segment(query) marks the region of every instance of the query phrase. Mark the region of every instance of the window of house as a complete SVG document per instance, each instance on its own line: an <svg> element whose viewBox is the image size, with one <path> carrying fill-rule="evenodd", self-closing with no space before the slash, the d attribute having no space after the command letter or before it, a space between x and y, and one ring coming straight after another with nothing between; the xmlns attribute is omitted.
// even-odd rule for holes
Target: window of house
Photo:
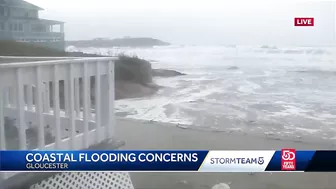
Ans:
<svg viewBox="0 0 336 189"><path fill-rule="evenodd" d="M5 16L5 8L1 6L0 7L0 16Z"/></svg>
<svg viewBox="0 0 336 189"><path fill-rule="evenodd" d="M11 23L10 26L10 31L14 31L19 32L25 31L23 29L23 24L21 23Z"/></svg>
<svg viewBox="0 0 336 189"><path fill-rule="evenodd" d="M5 29L5 23L1 22L0 23L0 31L4 31Z"/></svg>
<svg viewBox="0 0 336 189"><path fill-rule="evenodd" d="M46 26L41 24L35 24L31 26L31 30L34 32L46 32L47 30L46 31Z"/></svg>
<svg viewBox="0 0 336 189"><path fill-rule="evenodd" d="M23 25L24 24L20 23L18 25L18 31L23 31Z"/></svg>

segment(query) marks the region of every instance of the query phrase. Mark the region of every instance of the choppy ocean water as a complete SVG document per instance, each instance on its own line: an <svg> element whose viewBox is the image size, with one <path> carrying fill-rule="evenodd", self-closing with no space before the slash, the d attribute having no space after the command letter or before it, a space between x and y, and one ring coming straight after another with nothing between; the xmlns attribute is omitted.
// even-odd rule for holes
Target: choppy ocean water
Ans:
<svg viewBox="0 0 336 189"><path fill-rule="evenodd" d="M93 53L114 55L121 53L138 56L152 62L153 68L173 69L188 74L184 76L169 78L155 78L156 83L165 87L156 94L150 97L120 100L116 101L116 110L118 114L128 118L183 124L195 127L218 131L252 132L281 137L311 137L332 140L336 140L336 55L333 48L313 47L280 47L258 46L168 46L166 47L142 48L86 48L77 50Z"/></svg>

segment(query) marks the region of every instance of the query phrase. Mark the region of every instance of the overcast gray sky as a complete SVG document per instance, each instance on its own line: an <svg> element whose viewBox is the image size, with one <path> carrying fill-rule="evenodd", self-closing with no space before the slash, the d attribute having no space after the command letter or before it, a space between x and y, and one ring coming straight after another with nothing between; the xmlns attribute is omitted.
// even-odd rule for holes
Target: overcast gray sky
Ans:
<svg viewBox="0 0 336 189"><path fill-rule="evenodd" d="M335 35L335 19L334 2L313 1L297 2L292 1L252 0L158 0L56 0L26 0L44 8L39 17L65 21L66 38L69 40L88 39L99 37L105 37L114 38L126 36L139 37L153 37L177 44L265 44L288 45L329 45L336 44ZM315 27L294 27L294 17L315 17Z"/></svg>

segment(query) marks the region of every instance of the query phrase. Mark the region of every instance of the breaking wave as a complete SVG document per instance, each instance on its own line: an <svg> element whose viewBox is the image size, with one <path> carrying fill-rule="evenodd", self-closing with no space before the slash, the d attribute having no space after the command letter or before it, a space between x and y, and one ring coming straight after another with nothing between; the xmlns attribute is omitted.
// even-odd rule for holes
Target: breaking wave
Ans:
<svg viewBox="0 0 336 189"><path fill-rule="evenodd" d="M155 78L155 82L163 87L158 93L149 97L134 99L125 99L116 101L116 113L122 117L135 119L173 123L181 125L187 125L192 128L204 128L218 132L224 131L261 133L265 135L280 138L292 137L297 138L316 138L336 140L336 103L335 99L336 93L336 84L334 76L336 75L336 64L332 62L331 49L325 48L302 48L266 46L252 47L231 47L221 46L215 47L193 46L173 46L171 47L106 49L89 48L80 50L85 52L105 54L122 51L126 54L133 54L148 60L157 60L151 64L153 68L161 68L177 70L187 74L179 77L165 78Z"/></svg>

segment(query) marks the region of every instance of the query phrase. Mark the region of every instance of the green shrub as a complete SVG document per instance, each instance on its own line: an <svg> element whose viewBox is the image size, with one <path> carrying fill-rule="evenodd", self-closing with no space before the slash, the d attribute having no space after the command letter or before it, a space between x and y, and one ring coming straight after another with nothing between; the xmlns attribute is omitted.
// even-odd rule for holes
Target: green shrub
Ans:
<svg viewBox="0 0 336 189"><path fill-rule="evenodd" d="M115 62L115 76L116 80L120 80L131 81L145 85L152 82L152 70L150 62L147 61L139 58L135 56L131 57L126 55L121 54L117 57L120 59Z"/></svg>

